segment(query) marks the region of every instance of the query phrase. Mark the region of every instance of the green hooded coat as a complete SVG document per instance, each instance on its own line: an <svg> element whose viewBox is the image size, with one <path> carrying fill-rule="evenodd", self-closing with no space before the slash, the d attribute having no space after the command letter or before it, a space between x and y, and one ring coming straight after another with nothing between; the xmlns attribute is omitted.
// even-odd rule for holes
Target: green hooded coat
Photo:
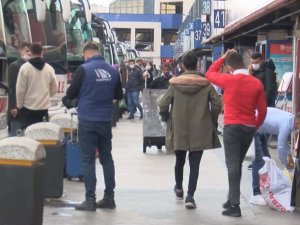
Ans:
<svg viewBox="0 0 300 225"><path fill-rule="evenodd" d="M160 114L165 114L168 112L172 115L168 122L166 144L168 151L176 150L195 151L199 151L208 149L219 148L222 146L221 145L216 132L216 125L219 113L221 112L221 104L220 99L212 85L204 78L200 78L203 80L196 86L191 85L171 84L169 87L165 95L161 99L159 103ZM198 76L192 73L190 74L183 74L182 77L188 76L193 77ZM180 77L172 79L180 79ZM173 112L169 112L171 108Z"/></svg>

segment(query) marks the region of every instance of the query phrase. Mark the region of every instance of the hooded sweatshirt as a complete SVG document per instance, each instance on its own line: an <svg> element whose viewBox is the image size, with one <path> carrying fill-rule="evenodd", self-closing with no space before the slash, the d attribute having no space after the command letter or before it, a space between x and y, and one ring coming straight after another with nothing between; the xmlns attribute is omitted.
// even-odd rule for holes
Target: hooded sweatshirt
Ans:
<svg viewBox="0 0 300 225"><path fill-rule="evenodd" d="M190 73L185 73L181 76L177 78L172 78L170 81L170 85L166 93L159 102L160 114L168 113L171 104L172 108L172 127L171 131L173 134L174 150L198 151L220 147L220 143L216 135L215 124L221 109L221 105L220 100L213 86L205 79L194 73L188 72ZM197 86L180 84L181 79L185 77L198 77L201 81ZM171 83L173 79L177 79L177 84L175 85Z"/></svg>
<svg viewBox="0 0 300 225"><path fill-rule="evenodd" d="M16 93L17 107L20 109L24 107L31 110L44 110L48 109L51 105L50 99L57 91L57 86L54 69L41 58L37 57L31 59L27 62L21 66L18 76L17 80L16 89Z"/></svg>

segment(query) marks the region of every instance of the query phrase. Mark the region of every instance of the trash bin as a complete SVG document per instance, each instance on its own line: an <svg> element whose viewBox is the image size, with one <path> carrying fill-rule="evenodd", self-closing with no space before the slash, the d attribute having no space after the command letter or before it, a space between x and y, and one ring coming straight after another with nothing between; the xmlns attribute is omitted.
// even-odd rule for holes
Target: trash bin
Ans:
<svg viewBox="0 0 300 225"><path fill-rule="evenodd" d="M153 146L157 146L158 149L161 149L165 145L166 127L166 123L161 121L160 118L158 108L158 103L160 98L166 93L166 89L144 89L143 92L143 109L144 113L143 124L143 152L146 153L146 148L149 147Z"/></svg>
<svg viewBox="0 0 300 225"><path fill-rule="evenodd" d="M64 138L64 134L63 129L59 125L49 122L40 122L27 127L25 131L25 137L33 139L39 142L44 145L46 153L45 164L45 168L44 177L45 175L44 184L44 198L60 198L63 194L63 185L64 169L65 147L62 141Z"/></svg>
<svg viewBox="0 0 300 225"><path fill-rule="evenodd" d="M45 150L43 145L36 141L25 137L11 137L0 140L0 179L1 183L0 188L0 225L42 225L43 221L44 193L43 177L44 171L44 165L41 161L45 156Z"/></svg>

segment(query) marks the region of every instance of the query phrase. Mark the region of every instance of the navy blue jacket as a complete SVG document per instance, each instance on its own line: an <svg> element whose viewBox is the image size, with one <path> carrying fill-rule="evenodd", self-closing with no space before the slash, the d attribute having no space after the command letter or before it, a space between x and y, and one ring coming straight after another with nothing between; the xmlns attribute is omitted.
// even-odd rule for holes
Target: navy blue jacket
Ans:
<svg viewBox="0 0 300 225"><path fill-rule="evenodd" d="M112 105L113 99L120 100L123 98L123 94L122 87L119 74L116 69L106 62L102 56L95 56L89 59L76 70L71 84L67 91L67 97L70 99L78 98L77 102L77 106L78 114L79 119L83 119L88 121L103 122L107 122L111 121L112 117Z"/></svg>

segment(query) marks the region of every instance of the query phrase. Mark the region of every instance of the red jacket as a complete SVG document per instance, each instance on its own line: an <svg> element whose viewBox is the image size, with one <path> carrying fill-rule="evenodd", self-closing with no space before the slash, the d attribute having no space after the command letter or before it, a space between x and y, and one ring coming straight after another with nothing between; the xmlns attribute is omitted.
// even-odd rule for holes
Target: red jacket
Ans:
<svg viewBox="0 0 300 225"><path fill-rule="evenodd" d="M245 73L227 74L220 73L218 72L223 64L225 59L221 58L212 64L206 74L206 78L211 82L224 90L224 124L237 124L255 126L258 128L263 122L265 118L267 109L265 97L264 89L260 81L256 78L250 75L246 75Z"/></svg>

